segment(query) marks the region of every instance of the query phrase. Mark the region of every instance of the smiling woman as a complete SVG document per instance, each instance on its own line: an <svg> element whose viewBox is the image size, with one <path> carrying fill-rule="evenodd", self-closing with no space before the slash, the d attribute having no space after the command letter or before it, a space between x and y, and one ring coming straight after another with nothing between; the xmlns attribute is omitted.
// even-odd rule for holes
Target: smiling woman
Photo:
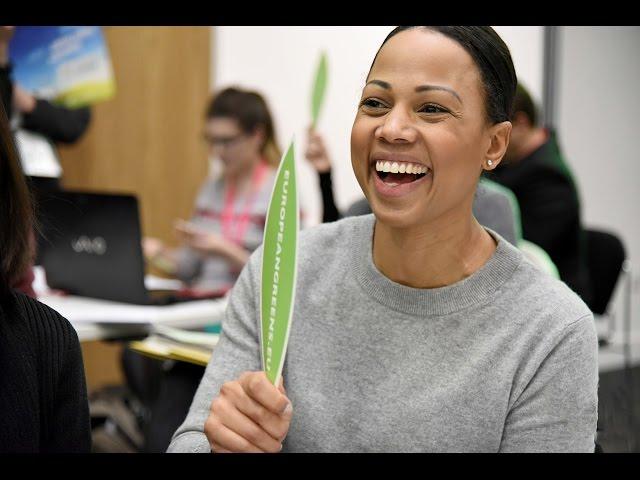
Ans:
<svg viewBox="0 0 640 480"><path fill-rule="evenodd" d="M400 27L392 32L385 40L372 65L352 130L352 165L359 183L379 221L374 249L376 263L387 277L402 284L420 288L443 286L463 279L484 264L493 253L495 245L491 237L471 215L475 187L483 169L492 169L500 162L508 143L511 125L508 119L516 82L516 78L507 47L494 33L497 48L492 48L493 64L475 58L485 59L491 55L480 55L480 45L489 43L491 35L459 27L410 28ZM462 257L462 261L451 263L451 255L433 256L425 247L438 241L444 233L452 240L448 249ZM407 249L425 258L417 262L401 262L397 256L406 254ZM388 242L402 242L399 249L386 246ZM474 38L478 46L465 48ZM496 78L496 71L503 71L503 78ZM429 52L425 55L414 55L416 51ZM384 175L388 164L392 173ZM400 237L395 233L399 228L403 233Z"/></svg>
<svg viewBox="0 0 640 480"><path fill-rule="evenodd" d="M590 309L564 284L539 271L498 234L481 226L472 215L473 199L481 172L496 167L506 152L511 129L509 115L517 79L507 46L490 27L415 27L396 28L385 40L372 64L351 132L352 167L374 215L349 218L303 231L300 238L296 298L282 385L272 386L260 370L259 292L261 249L252 255L232 293L219 342L183 425L177 430L169 451L341 452L388 451L508 452L513 451L594 451L597 413L597 342Z"/></svg>

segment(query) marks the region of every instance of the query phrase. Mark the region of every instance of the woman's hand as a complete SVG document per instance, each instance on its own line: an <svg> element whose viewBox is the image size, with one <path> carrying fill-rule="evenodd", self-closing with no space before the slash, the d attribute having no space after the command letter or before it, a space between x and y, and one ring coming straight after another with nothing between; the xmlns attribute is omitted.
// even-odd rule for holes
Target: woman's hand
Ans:
<svg viewBox="0 0 640 480"><path fill-rule="evenodd" d="M174 250L166 247L166 245L160 239L152 237L144 237L142 241L143 254L146 260L155 267L170 275L175 275L177 266Z"/></svg>
<svg viewBox="0 0 640 480"><path fill-rule="evenodd" d="M305 153L305 157L312 165L315 170L319 173L324 173L331 170L331 161L323 140L322 136L318 134L315 130L309 128L308 133L308 138Z"/></svg>
<svg viewBox="0 0 640 480"><path fill-rule="evenodd" d="M144 255L147 259L152 259L157 257L163 252L165 247L163 243L160 239L152 237L143 237L142 244Z"/></svg>
<svg viewBox="0 0 640 480"><path fill-rule="evenodd" d="M174 226L181 241L186 245L192 248L203 255L217 255L223 257L229 261L234 268L241 270L248 260L250 255L249 251L218 234L207 232L198 228L192 223L179 219L175 222Z"/></svg>
<svg viewBox="0 0 640 480"><path fill-rule="evenodd" d="M32 94L25 90L16 83L13 89L13 102L16 109L22 113L25 114L31 113L36 107L36 98Z"/></svg>
<svg viewBox="0 0 640 480"><path fill-rule="evenodd" d="M278 453L282 448L282 443L288 432L292 416L292 405L286 394L282 380L277 388L268 380L264 372L244 372L237 380L228 382L222 385L219 396L212 401L210 413L203 427L213 453L247 452L262 453Z"/></svg>
<svg viewBox="0 0 640 480"><path fill-rule="evenodd" d="M224 254L227 250L230 242L218 234L207 232L197 227L192 223L179 219L175 222L174 227L181 241L186 245L204 254Z"/></svg>

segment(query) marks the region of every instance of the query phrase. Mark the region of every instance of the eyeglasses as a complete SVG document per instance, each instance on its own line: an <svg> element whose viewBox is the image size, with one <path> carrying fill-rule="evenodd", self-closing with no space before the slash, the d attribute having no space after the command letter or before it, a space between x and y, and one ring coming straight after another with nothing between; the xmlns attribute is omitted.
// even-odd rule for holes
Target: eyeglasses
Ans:
<svg viewBox="0 0 640 480"><path fill-rule="evenodd" d="M205 133L203 136L203 140L211 147L228 148L234 144L245 135L241 133L233 136L222 136L218 137L209 135Z"/></svg>

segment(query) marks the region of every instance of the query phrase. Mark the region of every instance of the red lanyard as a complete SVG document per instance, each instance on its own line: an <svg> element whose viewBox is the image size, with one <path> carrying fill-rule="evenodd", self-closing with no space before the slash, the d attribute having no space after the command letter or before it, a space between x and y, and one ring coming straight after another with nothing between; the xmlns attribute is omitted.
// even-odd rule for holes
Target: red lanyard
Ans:
<svg viewBox="0 0 640 480"><path fill-rule="evenodd" d="M249 224L251 211L256 198L259 191L259 187L267 171L267 166L266 162L262 160L254 169L251 181L250 191L241 214L234 217L234 205L236 189L236 183L229 184L226 190L223 210L221 216L222 229L223 237L239 245L242 245ZM232 229L235 223L235 236Z"/></svg>

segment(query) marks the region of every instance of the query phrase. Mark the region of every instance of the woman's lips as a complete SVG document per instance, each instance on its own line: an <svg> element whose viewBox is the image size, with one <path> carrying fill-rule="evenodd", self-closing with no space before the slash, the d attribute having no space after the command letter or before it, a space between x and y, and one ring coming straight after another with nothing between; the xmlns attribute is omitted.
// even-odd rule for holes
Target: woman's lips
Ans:
<svg viewBox="0 0 640 480"><path fill-rule="evenodd" d="M373 176L375 189L382 197L389 197L394 198L401 197L410 193L419 188L423 183L431 180L432 176L432 171L429 169L427 173L423 176L409 183L399 183L395 184L391 183L385 183L380 177L375 168L375 163L371 169L371 175Z"/></svg>

